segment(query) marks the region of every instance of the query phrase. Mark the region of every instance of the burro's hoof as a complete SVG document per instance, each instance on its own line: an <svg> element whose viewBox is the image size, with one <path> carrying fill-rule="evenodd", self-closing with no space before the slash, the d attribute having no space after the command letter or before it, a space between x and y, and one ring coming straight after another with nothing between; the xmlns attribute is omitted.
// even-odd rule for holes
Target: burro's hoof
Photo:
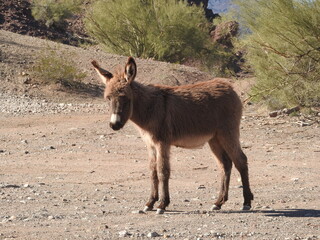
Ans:
<svg viewBox="0 0 320 240"><path fill-rule="evenodd" d="M212 211L221 210L221 207L214 204L211 209Z"/></svg>
<svg viewBox="0 0 320 240"><path fill-rule="evenodd" d="M242 209L243 211L247 211L251 209L251 206L249 205L243 205Z"/></svg>
<svg viewBox="0 0 320 240"><path fill-rule="evenodd" d="M143 210L143 212L147 212L152 210L153 209L147 206L145 206Z"/></svg>
<svg viewBox="0 0 320 240"><path fill-rule="evenodd" d="M158 215L163 214L164 214L165 210L161 209L158 208L156 212L156 214L160 214Z"/></svg>

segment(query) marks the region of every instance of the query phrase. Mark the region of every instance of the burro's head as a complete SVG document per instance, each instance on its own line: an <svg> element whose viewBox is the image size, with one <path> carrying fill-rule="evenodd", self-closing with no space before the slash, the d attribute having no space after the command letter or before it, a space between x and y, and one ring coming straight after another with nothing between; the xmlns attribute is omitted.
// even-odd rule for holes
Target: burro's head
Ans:
<svg viewBox="0 0 320 240"><path fill-rule="evenodd" d="M105 85L104 97L110 102L111 113L110 122L110 127L114 130L120 130L125 124L132 115L133 103L133 96L132 91L131 84L135 78L137 69L135 61L132 57L129 57L126 64L124 69L118 70L113 74L106 70L102 69L96 61L92 61L92 64Z"/></svg>

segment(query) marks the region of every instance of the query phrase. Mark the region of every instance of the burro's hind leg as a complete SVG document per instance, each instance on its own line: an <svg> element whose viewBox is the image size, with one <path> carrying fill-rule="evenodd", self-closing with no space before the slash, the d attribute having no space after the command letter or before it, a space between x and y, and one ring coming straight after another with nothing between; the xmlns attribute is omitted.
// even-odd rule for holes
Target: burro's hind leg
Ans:
<svg viewBox="0 0 320 240"><path fill-rule="evenodd" d="M249 210L251 207L251 202L254 198L250 188L249 179L248 167L247 158L245 154L243 152L241 148L238 135L237 136L225 135L227 134L219 136L219 141L228 156L234 164L237 169L239 172L241 177L243 188L243 198L244 196L243 210Z"/></svg>
<svg viewBox="0 0 320 240"><path fill-rule="evenodd" d="M212 210L220 210L222 205L228 200L228 194L230 178L232 166L232 162L223 148L219 142L217 138L214 138L209 141L209 145L211 149L214 154L218 164L221 170L221 179L220 190L219 195L215 203L212 208Z"/></svg>
<svg viewBox="0 0 320 240"><path fill-rule="evenodd" d="M244 201L242 210L250 210L251 208L251 202L254 198L254 197L251 191L249 181L249 176L248 169L247 158L245 154L243 152L241 148L239 150L237 161L234 162L235 165L237 169L240 173L243 187L243 193Z"/></svg>

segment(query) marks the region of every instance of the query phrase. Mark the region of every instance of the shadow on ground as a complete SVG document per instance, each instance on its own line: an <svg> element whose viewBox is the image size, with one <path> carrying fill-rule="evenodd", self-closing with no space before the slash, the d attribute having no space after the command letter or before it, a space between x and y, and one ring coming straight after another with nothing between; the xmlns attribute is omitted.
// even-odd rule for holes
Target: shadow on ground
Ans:
<svg viewBox="0 0 320 240"><path fill-rule="evenodd" d="M222 210L218 211L198 211L200 210L192 211L181 211L177 210L177 211L173 210L169 210L165 211L165 214L171 214L169 215L180 214L185 214L189 215L196 214L246 214L263 213L265 216L272 217L290 217L294 218L303 217L320 217L320 210L310 209L283 209L279 210L259 210L239 211L226 211Z"/></svg>
<svg viewBox="0 0 320 240"><path fill-rule="evenodd" d="M286 217L320 217L320 210L308 209L285 209L283 210L279 210L261 211L257 211L263 213L267 216L276 217L281 217L279 216Z"/></svg>

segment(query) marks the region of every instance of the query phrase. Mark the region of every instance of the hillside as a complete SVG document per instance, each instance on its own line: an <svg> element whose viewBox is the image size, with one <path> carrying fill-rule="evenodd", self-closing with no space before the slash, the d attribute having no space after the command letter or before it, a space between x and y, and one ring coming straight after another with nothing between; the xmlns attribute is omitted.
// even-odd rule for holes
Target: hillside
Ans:
<svg viewBox="0 0 320 240"><path fill-rule="evenodd" d="M83 41L83 38L87 37L83 28L82 23L81 16L76 16L67 22L65 29L59 29L48 27L43 23L35 20L31 13L31 0L19 0L15 1L9 0L1 0L0 5L0 29L1 29L21 34L30 36L34 36L39 38L53 40L61 42L66 44L77 45Z"/></svg>
<svg viewBox="0 0 320 240"><path fill-rule="evenodd" d="M33 64L38 57L53 50L63 58L72 57L76 63L78 68L84 71L88 76L82 81L88 88L81 92L80 96L94 97L95 94L94 89L96 89L96 95L100 96L99 86L101 86L97 79L96 75L91 66L90 61L95 58L98 61L107 69L111 71L118 65L123 65L127 57L108 54L95 47L90 47L85 49L57 43L50 41L0 30L0 43L1 47L0 58L1 76L2 82L0 89L3 93L13 94L18 95L25 94L37 97L58 98L60 95L65 97L76 96L79 94L70 94L67 90L66 94L62 91L52 92L53 89L57 90L61 90L61 86L43 85L36 84L36 81L32 81L32 68ZM209 75L191 67L149 60L137 59L138 69L138 81L149 83L153 83L175 85L190 83L207 80L211 78Z"/></svg>

